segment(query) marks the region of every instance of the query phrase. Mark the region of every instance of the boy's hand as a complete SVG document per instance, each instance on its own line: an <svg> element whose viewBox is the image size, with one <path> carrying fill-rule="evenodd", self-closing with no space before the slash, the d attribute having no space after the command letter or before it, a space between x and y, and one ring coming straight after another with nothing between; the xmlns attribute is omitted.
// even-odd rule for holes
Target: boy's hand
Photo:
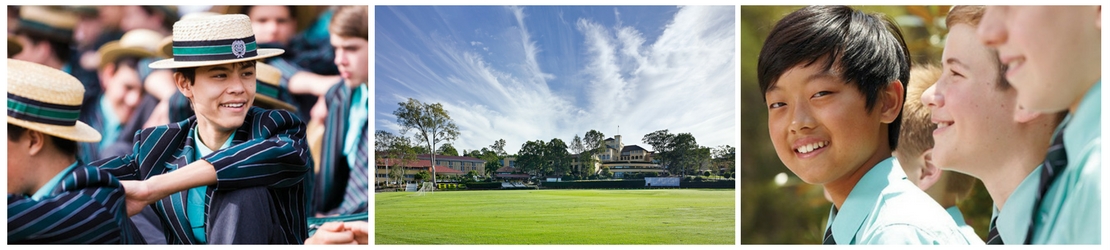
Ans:
<svg viewBox="0 0 1110 250"><path fill-rule="evenodd" d="M353 221L351 222L347 222L343 224L345 230L350 231L353 235L354 239L359 243L357 244L368 245L368 222L364 221Z"/></svg>
<svg viewBox="0 0 1110 250"><path fill-rule="evenodd" d="M345 229L343 222L329 222L322 225L313 236L305 240L305 244L359 244L359 242L355 240L353 232Z"/></svg>
<svg viewBox="0 0 1110 250"><path fill-rule="evenodd" d="M144 181L125 180L120 182L124 189L125 193L125 204L128 216L133 216L139 213L146 206L158 200L158 198L149 188Z"/></svg>

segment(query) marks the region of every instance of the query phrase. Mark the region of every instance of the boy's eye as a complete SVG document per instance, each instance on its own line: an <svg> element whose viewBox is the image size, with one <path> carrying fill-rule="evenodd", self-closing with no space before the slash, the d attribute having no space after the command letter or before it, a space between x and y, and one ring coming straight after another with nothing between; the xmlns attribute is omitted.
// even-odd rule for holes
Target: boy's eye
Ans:
<svg viewBox="0 0 1110 250"><path fill-rule="evenodd" d="M774 102L769 105L769 109L772 109L781 107L786 105L785 103L781 102Z"/></svg>
<svg viewBox="0 0 1110 250"><path fill-rule="evenodd" d="M814 98L823 96L828 95L833 93L829 91L819 91L813 95Z"/></svg>
<svg viewBox="0 0 1110 250"><path fill-rule="evenodd" d="M254 74L254 72L245 72L244 71L243 76L253 76Z"/></svg>
<svg viewBox="0 0 1110 250"><path fill-rule="evenodd" d="M963 76L963 75L953 70L950 70L950 73L954 76L964 77Z"/></svg>
<svg viewBox="0 0 1110 250"><path fill-rule="evenodd" d="M227 76L227 74L226 74L220 73L222 74L216 74L212 76L215 78L226 78Z"/></svg>

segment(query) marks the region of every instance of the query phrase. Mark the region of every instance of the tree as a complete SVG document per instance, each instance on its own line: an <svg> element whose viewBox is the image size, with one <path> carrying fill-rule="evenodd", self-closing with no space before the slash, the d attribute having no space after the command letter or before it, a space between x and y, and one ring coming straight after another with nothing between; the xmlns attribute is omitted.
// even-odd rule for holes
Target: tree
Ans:
<svg viewBox="0 0 1110 250"><path fill-rule="evenodd" d="M417 180L427 180L431 178L430 174L426 171L424 170L420 170L415 176L414 174L414 179Z"/></svg>
<svg viewBox="0 0 1110 250"><path fill-rule="evenodd" d="M529 173L534 176L543 172L547 167L545 152L546 143L541 140L534 141L529 141L523 144L518 153L517 163L521 170L526 173Z"/></svg>
<svg viewBox="0 0 1110 250"><path fill-rule="evenodd" d="M504 149L506 142L504 139L500 139L496 141L495 140L494 144L489 147L498 157L505 157L507 154L505 150Z"/></svg>
<svg viewBox="0 0 1110 250"><path fill-rule="evenodd" d="M727 172L735 171L734 167L735 163L736 148L729 145L720 145L713 150L713 159L714 165L719 174L719 175L723 175Z"/></svg>
<svg viewBox="0 0 1110 250"><path fill-rule="evenodd" d="M672 157L672 150L671 148L674 135L669 133L667 129L660 130L647 134L642 138L642 142L652 146L655 152L653 158L659 161L662 166L674 175L676 173L674 164Z"/></svg>
<svg viewBox="0 0 1110 250"><path fill-rule="evenodd" d="M446 156L459 156L458 152L457 151L453 146L453 145L449 143L446 143L441 146L437 152L437 154L443 155Z"/></svg>
<svg viewBox="0 0 1110 250"><path fill-rule="evenodd" d="M387 131L379 130L375 132L375 149L378 153L374 156L382 162L385 167L389 170L387 176L398 183L402 183L404 176L404 167L416 161L416 150L408 139L403 136L397 136Z"/></svg>
<svg viewBox="0 0 1110 250"><path fill-rule="evenodd" d="M576 134L572 140L571 144L569 146L571 153L575 155L575 158L579 164L581 164L579 169L575 169L574 172L580 174L582 167L586 166L582 159L583 154L585 150L585 147L582 142L581 138Z"/></svg>
<svg viewBox="0 0 1110 250"><path fill-rule="evenodd" d="M467 172L466 177L467 181L474 181L478 176L482 176L475 170L471 170Z"/></svg>
<svg viewBox="0 0 1110 250"><path fill-rule="evenodd" d="M567 151L567 146L561 139L553 138L546 144L545 151L546 160L550 163L550 172L557 176L561 176L566 174L570 170L571 164L569 155Z"/></svg>
<svg viewBox="0 0 1110 250"><path fill-rule="evenodd" d="M435 149L440 142L449 142L455 140L459 134L457 125L451 119L447 111L443 108L442 104L437 103L433 104L426 104L410 97L406 102L400 102L398 109L393 112L397 119L398 124L401 126L401 134L404 134L411 130L416 130L415 137L418 143L427 145L426 149ZM433 184L435 181L435 154L431 154Z"/></svg>
<svg viewBox="0 0 1110 250"><path fill-rule="evenodd" d="M664 129L647 134L642 138L643 142L652 146L655 150L655 159L658 159L666 168L670 173L684 175L688 174L699 169L701 163L708 159L711 149L698 146L695 138L689 133L670 134L668 130Z"/></svg>
<svg viewBox="0 0 1110 250"><path fill-rule="evenodd" d="M395 137L392 133L382 130L375 131L375 152L376 150L375 159L376 162L381 162L387 169L391 170L390 166L392 162L388 159L396 158L397 152L393 150L393 146ZM390 170L387 174L390 179L396 178L396 175Z"/></svg>
<svg viewBox="0 0 1110 250"><path fill-rule="evenodd" d="M604 134L596 130L589 130L583 138L583 146L585 155L581 156L585 159L582 162L583 166L590 166L591 170L600 159L594 157L604 152L605 147L604 142ZM595 172L589 174L597 174Z"/></svg>

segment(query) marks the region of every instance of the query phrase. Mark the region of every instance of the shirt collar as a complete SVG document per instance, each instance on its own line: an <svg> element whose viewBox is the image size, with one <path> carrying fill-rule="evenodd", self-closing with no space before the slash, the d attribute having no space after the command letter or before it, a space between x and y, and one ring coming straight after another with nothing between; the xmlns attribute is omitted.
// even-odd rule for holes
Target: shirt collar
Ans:
<svg viewBox="0 0 1110 250"><path fill-rule="evenodd" d="M1101 80L1092 86L1085 95L1074 113L1070 113L1061 124L1059 128L1068 127L1063 132L1065 148L1077 150L1066 150L1067 155L1069 159L1078 159L1084 154L1083 150L1078 150L1086 147L1092 138L1099 138L1101 133L1100 123L1101 115Z"/></svg>
<svg viewBox="0 0 1110 250"><path fill-rule="evenodd" d="M119 130L121 124L117 115L111 110L109 102L106 98L101 97L99 104L99 109L102 115L102 121L104 132L115 132ZM114 141L115 137L104 137L101 143L109 141ZM105 147L105 145L101 145L101 147ZM114 135L116 133L111 133Z"/></svg>
<svg viewBox="0 0 1110 250"><path fill-rule="evenodd" d="M208 148L201 140L197 132L199 129L198 125L194 127L192 133L194 138L194 142L196 146L197 158L195 159L199 159L210 154L215 151ZM217 150L229 148L235 135L234 131L228 138L222 146Z"/></svg>
<svg viewBox="0 0 1110 250"><path fill-rule="evenodd" d="M958 226L965 226L966 222L963 216L961 211L959 210L958 206L951 206L946 209L946 211L953 219L957 225Z"/></svg>
<svg viewBox="0 0 1110 250"><path fill-rule="evenodd" d="M894 157L889 157L878 163L861 178L849 194L839 211L834 210L830 211L829 222L833 229L835 241L848 243L852 241L857 231L862 227L862 223L866 220L877 203L882 192L892 182L906 180L906 176L899 166L896 171Z"/></svg>
<svg viewBox="0 0 1110 250"><path fill-rule="evenodd" d="M53 190L61 180L64 177L73 169L79 164L76 160L75 162L62 171L57 174L31 196L31 199L35 201L39 201L44 198L49 197L53 192Z"/></svg>
<svg viewBox="0 0 1110 250"><path fill-rule="evenodd" d="M1007 199L1001 211L996 209L995 213L998 219L996 223L996 227L1003 242L1006 242L1019 244L1025 242L1025 238L1028 231L1028 227L1032 214L1032 204L1039 185L1039 180L1041 175L1042 167L1039 166L1030 173L1014 190Z"/></svg>

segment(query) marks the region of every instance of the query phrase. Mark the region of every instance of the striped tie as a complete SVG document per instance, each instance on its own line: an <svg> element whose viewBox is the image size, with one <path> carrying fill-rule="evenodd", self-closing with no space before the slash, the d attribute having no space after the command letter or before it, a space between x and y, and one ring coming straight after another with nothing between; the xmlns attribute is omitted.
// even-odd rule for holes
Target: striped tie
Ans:
<svg viewBox="0 0 1110 250"><path fill-rule="evenodd" d="M341 204L338 212L341 214L349 214L362 212L366 212L368 208L368 148L367 134L368 126L367 129L361 130L356 153L355 165L351 166L351 170L344 198Z"/></svg>
<svg viewBox="0 0 1110 250"><path fill-rule="evenodd" d="M824 238L823 243L823 244L828 245L836 245L835 239L834 239L832 230L831 225L827 228Z"/></svg>
<svg viewBox="0 0 1110 250"><path fill-rule="evenodd" d="M991 221L990 225L990 229L988 235L988 239L987 244L994 245L999 245L1004 244L1000 236L999 235L996 225L997 217L996 217Z"/></svg>
<svg viewBox="0 0 1110 250"><path fill-rule="evenodd" d="M1025 240L1025 244L1032 244L1032 240L1036 222L1044 195L1055 180L1057 175L1065 168L1068 162L1063 140L1063 133L1064 129L1060 129L1054 136L1055 138L1049 149L1044 162L1038 191L1033 204L1032 217L1029 224L1029 228Z"/></svg>

